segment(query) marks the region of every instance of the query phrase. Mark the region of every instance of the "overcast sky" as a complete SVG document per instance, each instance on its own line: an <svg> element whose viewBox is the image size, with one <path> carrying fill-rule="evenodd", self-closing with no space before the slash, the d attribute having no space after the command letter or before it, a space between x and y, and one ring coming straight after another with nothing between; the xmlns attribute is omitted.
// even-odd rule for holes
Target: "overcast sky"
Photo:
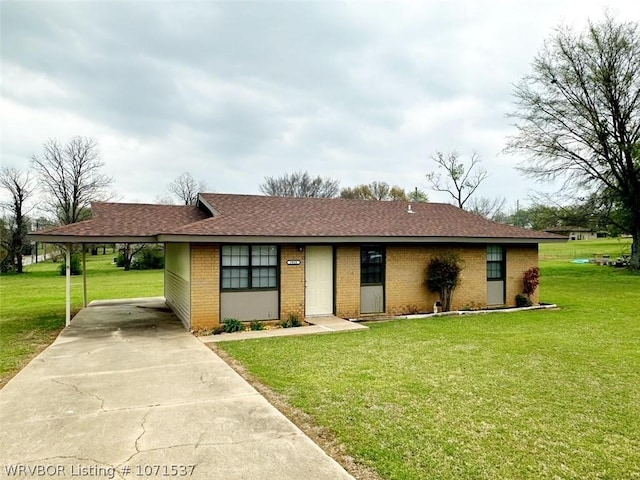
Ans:
<svg viewBox="0 0 640 480"><path fill-rule="evenodd" d="M542 188L522 177L514 168L522 158L503 153L507 137L514 131L506 114L513 110L512 86L530 71L531 60L560 23L583 29L588 19L600 20L606 8L618 19L640 21L640 1L512 1L484 1L358 2L211 2L205 1L1 2L1 164L26 169L49 137L64 141L77 134L96 138L107 173L115 178L114 187L122 201L150 202L166 192L168 183L184 171L207 183L210 191L225 193L256 193L265 176L277 176L298 170L339 179L343 187L380 180L409 189L427 189L425 173L435 168L430 156L437 150L456 149L466 156L477 150L490 176L478 193L483 196L505 196L512 207L518 199L526 205L529 190ZM432 201L449 201L444 194L429 192Z"/></svg>

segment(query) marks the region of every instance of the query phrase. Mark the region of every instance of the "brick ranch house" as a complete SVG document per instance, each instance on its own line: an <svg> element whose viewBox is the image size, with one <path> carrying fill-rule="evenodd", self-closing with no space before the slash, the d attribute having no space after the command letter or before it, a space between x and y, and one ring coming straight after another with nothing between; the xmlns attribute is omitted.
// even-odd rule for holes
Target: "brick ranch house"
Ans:
<svg viewBox="0 0 640 480"><path fill-rule="evenodd" d="M223 194L200 194L197 206L187 206L109 203L94 203L92 219L33 234L35 240L56 243L165 243L165 269L164 294L167 304L189 329L213 327L227 317L245 321L282 319L294 314L298 316L329 315L351 318L375 314L393 315L432 311L437 295L426 289L426 267L430 259L446 251L456 252L464 262L461 285L455 291L452 308L514 305L516 294L521 293L523 272L538 264L538 243L567 240L556 235L495 223L448 204L393 202L339 199L293 198Z"/></svg>

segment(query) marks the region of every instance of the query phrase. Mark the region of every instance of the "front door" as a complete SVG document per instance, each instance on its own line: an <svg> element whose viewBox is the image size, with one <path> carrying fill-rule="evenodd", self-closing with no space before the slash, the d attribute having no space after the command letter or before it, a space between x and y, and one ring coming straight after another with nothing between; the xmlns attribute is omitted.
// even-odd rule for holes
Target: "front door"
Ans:
<svg viewBox="0 0 640 480"><path fill-rule="evenodd" d="M333 314L333 248L330 246L307 246L305 256L305 314L309 316L312 315L329 315Z"/></svg>

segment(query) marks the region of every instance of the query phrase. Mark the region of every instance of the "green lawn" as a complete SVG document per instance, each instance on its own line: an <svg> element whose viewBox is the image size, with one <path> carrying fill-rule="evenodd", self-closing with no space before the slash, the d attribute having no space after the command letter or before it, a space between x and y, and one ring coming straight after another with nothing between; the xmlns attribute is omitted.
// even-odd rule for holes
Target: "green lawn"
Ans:
<svg viewBox="0 0 640 480"><path fill-rule="evenodd" d="M23 275L4 275L0 277L0 387L35 355L52 341L64 325L65 309L65 278L58 273L59 264L45 262L26 267ZM112 264L113 255L87 255L87 280L89 301L98 299L138 297L143 296L158 296L163 294L163 270L125 272ZM82 305L82 276L73 276L72 281L72 307L77 311Z"/></svg>
<svg viewBox="0 0 640 480"><path fill-rule="evenodd" d="M640 478L640 276L609 267L573 264L566 260L542 261L542 301L560 304L560 310L494 314L370 324L370 331L336 335L276 338L218 344L223 349L245 365L252 374L333 433L345 445L346 453L375 469L384 479L541 479L617 479ZM569 255L573 243L557 251L556 255ZM615 240L608 240L598 248L616 247Z"/></svg>
<svg viewBox="0 0 640 480"><path fill-rule="evenodd" d="M569 241L562 243L555 243L541 244L539 251L541 260L550 260L554 259L559 260L590 259L597 255L609 255L614 259L620 257L624 254L630 254L631 248L631 238L603 238L594 240Z"/></svg>
<svg viewBox="0 0 640 480"><path fill-rule="evenodd" d="M375 469L384 479L465 478L537 478L614 479L640 478L640 277L621 269L569 263L572 258L590 257L585 252L619 255L626 246L614 239L541 246L542 268L541 301L560 304L560 310L372 323L369 331L344 334L278 338L224 343L219 346L242 362L261 381L286 397L290 404L310 414L315 422L331 431L345 447L346 453ZM58 275L54 264L40 264L29 267L25 275L0 276L0 386L55 337L64 322L64 277ZM111 265L112 256L88 256L89 299L162 295L162 271L124 272ZM81 307L81 277L73 277L74 309Z"/></svg>

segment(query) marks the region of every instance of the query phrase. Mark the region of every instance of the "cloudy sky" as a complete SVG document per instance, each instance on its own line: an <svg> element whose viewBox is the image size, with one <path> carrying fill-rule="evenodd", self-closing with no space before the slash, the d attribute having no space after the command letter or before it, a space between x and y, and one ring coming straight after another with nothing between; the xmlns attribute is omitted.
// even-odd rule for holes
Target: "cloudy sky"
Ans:
<svg viewBox="0 0 640 480"><path fill-rule="evenodd" d="M618 19L640 21L640 3L628 0L486 1L426 1L414 2L331 2L87 1L65 2L1 1L1 164L26 169L49 137L64 141L77 134L96 138L107 173L116 179L114 186L122 201L152 202L166 192L168 183L184 171L207 183L211 191L230 193L256 193L265 176L277 176L298 170L339 179L343 187L380 180L407 188L427 188L425 173L435 168L430 157L436 150L456 149L466 156L477 150L491 175L478 194L489 197L506 196L511 207L517 200L526 204L529 190L542 188L524 179L514 168L523 158L503 153L506 139L514 131L505 115L513 109L512 86L530 70L531 60L560 23L583 29L588 19L599 20L606 9ZM444 194L430 193L432 201L448 201Z"/></svg>

